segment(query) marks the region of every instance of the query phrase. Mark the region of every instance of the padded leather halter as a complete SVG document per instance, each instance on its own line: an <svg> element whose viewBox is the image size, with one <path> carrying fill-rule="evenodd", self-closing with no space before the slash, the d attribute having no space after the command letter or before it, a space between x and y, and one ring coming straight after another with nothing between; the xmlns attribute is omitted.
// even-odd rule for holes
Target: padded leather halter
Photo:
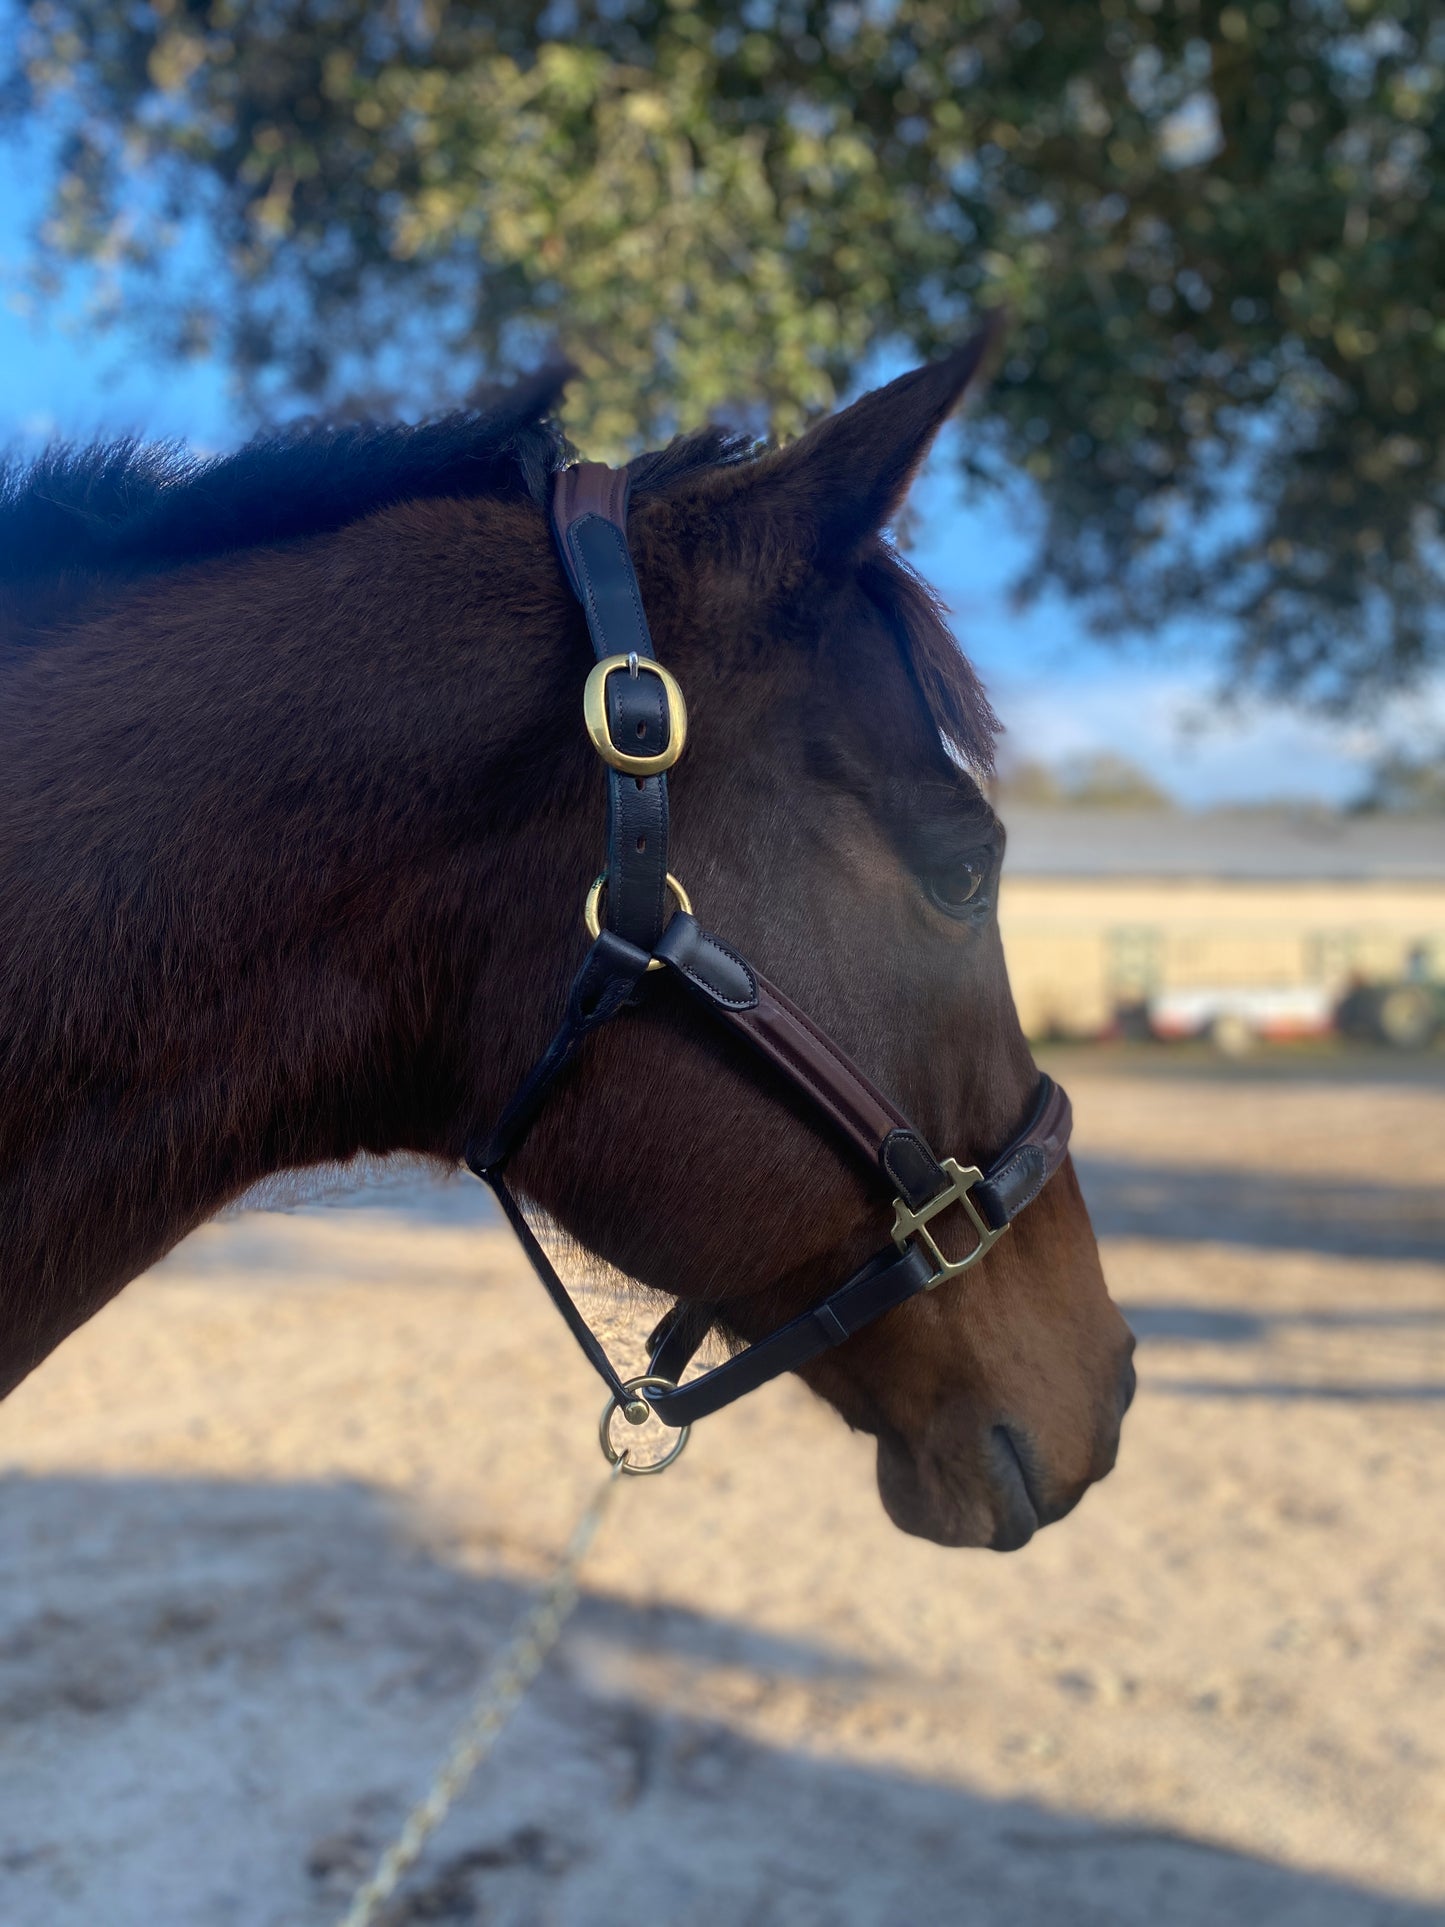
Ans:
<svg viewBox="0 0 1445 1927"><path fill-rule="evenodd" d="M894 1200L893 1241L817 1305L688 1384L679 1383L719 1309L679 1302L652 1334L645 1403L666 1425L684 1427L842 1342L904 1301L972 1268L1042 1189L1067 1156L1072 1114L1066 1094L1042 1075L1025 1126L985 1170L938 1158L911 1123L820 1027L729 944L702 928L668 869L667 770L684 749L687 719L681 691L656 659L626 538L627 474L586 462L562 470L554 479L550 523L566 575L584 610L597 661L583 704L590 733L608 769L607 861L588 901L598 925L554 1036L488 1137L469 1144L465 1162L492 1188L544 1286L619 1406L635 1403L529 1226L504 1177L508 1163L592 1031L645 1001L646 974L666 967L682 977L707 1013L782 1072ZM962 1257L950 1261L936 1238L933 1221L956 1207L968 1221L971 1239ZM668 920L669 888L680 906Z"/></svg>

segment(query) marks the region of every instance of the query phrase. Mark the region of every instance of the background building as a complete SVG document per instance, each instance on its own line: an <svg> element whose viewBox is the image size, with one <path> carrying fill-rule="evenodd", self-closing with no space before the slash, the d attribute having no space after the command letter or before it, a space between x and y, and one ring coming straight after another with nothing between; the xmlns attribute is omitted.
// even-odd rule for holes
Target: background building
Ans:
<svg viewBox="0 0 1445 1927"><path fill-rule="evenodd" d="M1221 988L1268 989L1321 985L1337 996L1357 980L1382 981L1414 973L1445 980L1445 819L1224 811L1193 815L1151 810L1052 808L1016 804L1003 809L1009 837L1000 908L1003 934L1019 1013L1029 1035L1095 1035L1111 1026L1118 1011L1159 993Z"/></svg>

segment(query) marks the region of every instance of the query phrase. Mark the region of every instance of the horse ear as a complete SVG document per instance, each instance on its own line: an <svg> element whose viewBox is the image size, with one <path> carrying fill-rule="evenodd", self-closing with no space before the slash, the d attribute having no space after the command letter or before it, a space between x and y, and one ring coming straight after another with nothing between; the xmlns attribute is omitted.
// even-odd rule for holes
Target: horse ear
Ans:
<svg viewBox="0 0 1445 1927"><path fill-rule="evenodd" d="M789 523L810 522L816 532L816 559L847 557L886 526L898 512L939 431L962 398L996 340L1001 320L992 316L965 346L944 358L907 373L819 423L786 448L737 473L751 511L760 511Z"/></svg>

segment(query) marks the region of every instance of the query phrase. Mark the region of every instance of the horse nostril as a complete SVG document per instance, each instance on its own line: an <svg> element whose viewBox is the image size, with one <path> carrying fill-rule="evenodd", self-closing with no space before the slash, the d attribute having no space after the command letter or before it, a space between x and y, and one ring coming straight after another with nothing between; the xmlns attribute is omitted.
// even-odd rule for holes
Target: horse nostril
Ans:
<svg viewBox="0 0 1445 1927"><path fill-rule="evenodd" d="M995 1502L995 1523L990 1545L996 1551L1014 1551L1027 1544L1040 1524L1047 1523L1047 1515L1039 1498L1035 1467L1035 1453L1027 1435L1008 1424L995 1425L991 1435L991 1468L994 1474Z"/></svg>
<svg viewBox="0 0 1445 1927"><path fill-rule="evenodd" d="M1132 1403L1137 1387L1137 1373L1131 1356L1125 1360L1119 1378L1116 1393L1118 1419L1121 1424Z"/></svg>

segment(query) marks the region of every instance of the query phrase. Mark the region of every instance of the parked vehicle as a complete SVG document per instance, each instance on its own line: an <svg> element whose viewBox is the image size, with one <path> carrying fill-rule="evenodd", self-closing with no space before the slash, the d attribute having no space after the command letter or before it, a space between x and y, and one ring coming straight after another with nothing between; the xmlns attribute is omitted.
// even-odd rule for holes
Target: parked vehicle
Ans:
<svg viewBox="0 0 1445 1927"><path fill-rule="evenodd" d="M1261 1041L1297 1040L1328 1035L1335 1025L1334 998L1322 983L1271 987L1210 987L1158 990L1146 999L1142 1010L1148 1034L1161 1040L1208 1039L1222 1054L1243 1055Z"/></svg>
<svg viewBox="0 0 1445 1927"><path fill-rule="evenodd" d="M1401 1049L1423 1049L1445 1026L1445 984L1408 980L1379 984L1360 984L1352 987L1338 1006L1336 1021L1341 1035L1362 1041L1382 1043Z"/></svg>

